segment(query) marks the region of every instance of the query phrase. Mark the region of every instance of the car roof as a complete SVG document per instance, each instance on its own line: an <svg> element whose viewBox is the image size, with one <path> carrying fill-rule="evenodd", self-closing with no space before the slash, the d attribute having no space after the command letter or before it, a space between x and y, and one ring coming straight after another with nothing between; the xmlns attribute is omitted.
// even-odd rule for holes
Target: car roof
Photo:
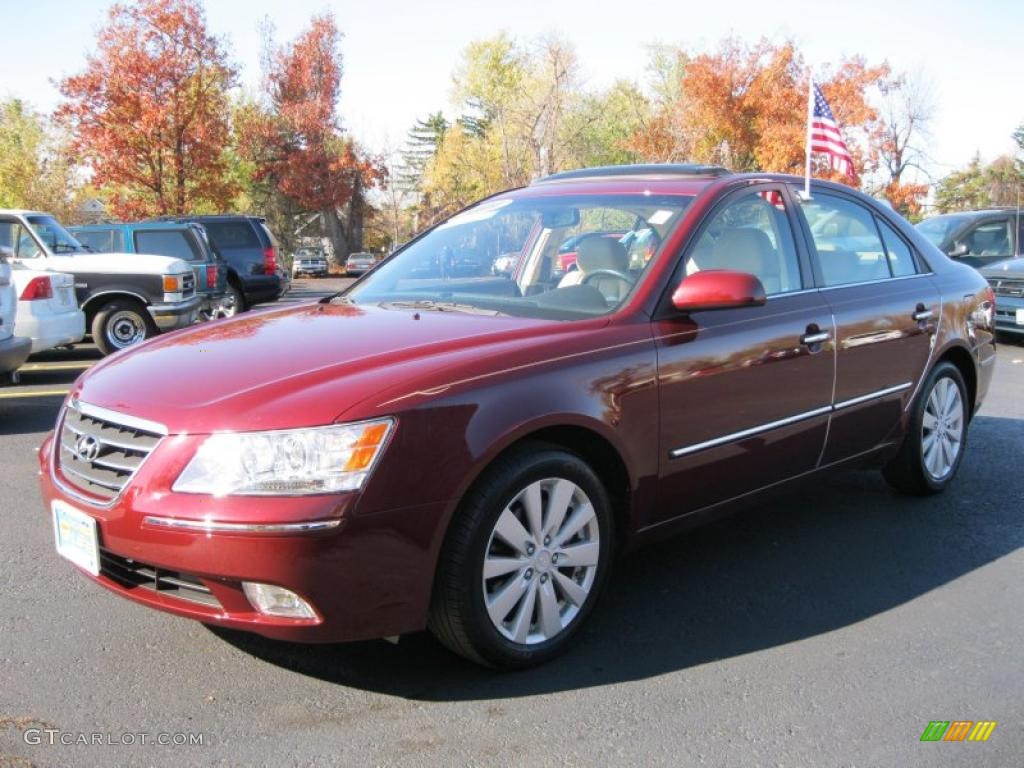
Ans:
<svg viewBox="0 0 1024 768"><path fill-rule="evenodd" d="M82 225L76 225L68 227L69 230L86 231L96 231L114 228L139 230L150 229L165 229L172 228L189 229L195 225L195 222L173 221L146 221L142 222L112 222L96 224Z"/></svg>

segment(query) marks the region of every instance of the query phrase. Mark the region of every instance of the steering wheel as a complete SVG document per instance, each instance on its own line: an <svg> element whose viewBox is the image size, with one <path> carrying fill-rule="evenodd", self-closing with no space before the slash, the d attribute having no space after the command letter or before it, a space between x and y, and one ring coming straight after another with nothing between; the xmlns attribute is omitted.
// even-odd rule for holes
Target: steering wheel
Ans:
<svg viewBox="0 0 1024 768"><path fill-rule="evenodd" d="M600 276L613 277L621 280L631 286L636 281L631 276L613 269L597 269L586 273L580 283L581 285L586 284L593 278Z"/></svg>

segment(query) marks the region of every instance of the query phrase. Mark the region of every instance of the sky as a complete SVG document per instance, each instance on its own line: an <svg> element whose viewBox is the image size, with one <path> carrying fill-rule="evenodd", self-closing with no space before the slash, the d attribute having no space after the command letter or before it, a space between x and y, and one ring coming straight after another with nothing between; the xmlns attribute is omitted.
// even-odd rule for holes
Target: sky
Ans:
<svg viewBox="0 0 1024 768"><path fill-rule="evenodd" d="M694 3L690 0L509 0L505 2L462 0L206 0L208 23L213 33L226 37L246 88L256 89L260 81L261 22L269 17L281 42L297 35L315 12L333 11L343 34L344 70L340 111L345 126L355 138L377 151L399 148L414 120L439 109L455 115L450 99L452 73L467 42L505 31L524 40L555 32L574 43L587 85L599 88L621 77L643 83L649 43L680 44L688 48L710 48L728 34L749 41L794 39L812 66L827 66L844 56L863 55L871 64L887 60L896 71L920 71L933 89L937 108L928 143L931 173L937 178L966 163L978 152L986 161L1014 149L1010 135L1024 120L1024 105L1016 72L1024 39L1024 3L1019 0L839 0L833 4L803 0L780 3L751 0ZM0 50L0 97L19 96L46 112L60 101L55 81L82 68L110 0L0 0L6 30Z"/></svg>

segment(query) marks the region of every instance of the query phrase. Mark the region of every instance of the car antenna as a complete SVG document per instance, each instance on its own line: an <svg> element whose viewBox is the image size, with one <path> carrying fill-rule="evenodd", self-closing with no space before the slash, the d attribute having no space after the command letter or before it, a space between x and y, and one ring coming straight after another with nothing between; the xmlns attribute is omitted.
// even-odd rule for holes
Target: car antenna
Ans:
<svg viewBox="0 0 1024 768"><path fill-rule="evenodd" d="M1021 184L1018 180L1017 190L1016 219L1016 235L1015 240L1016 246L1015 251L1015 256L1021 256L1022 253L1020 241L1021 237Z"/></svg>

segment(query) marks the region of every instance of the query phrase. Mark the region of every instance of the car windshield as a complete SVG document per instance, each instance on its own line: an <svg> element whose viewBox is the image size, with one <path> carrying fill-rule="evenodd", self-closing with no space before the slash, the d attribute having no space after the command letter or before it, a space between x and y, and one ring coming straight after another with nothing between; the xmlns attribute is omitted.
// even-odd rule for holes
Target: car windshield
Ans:
<svg viewBox="0 0 1024 768"><path fill-rule="evenodd" d="M605 314L620 306L661 249L661 244L694 197L681 195L598 195L556 196L550 194L489 199L460 212L403 248L334 301L381 305L387 307L573 320ZM558 259L560 249L572 238L576 257L567 267Z"/></svg>
<svg viewBox="0 0 1024 768"><path fill-rule="evenodd" d="M25 218L37 236L47 247L54 254L74 252L83 252L89 250L84 246L61 226L54 217L47 215L30 215Z"/></svg>
<svg viewBox="0 0 1024 768"><path fill-rule="evenodd" d="M941 247L946 243L951 235L965 223L970 220L970 216L949 214L937 216L926 219L916 225L917 230L935 245Z"/></svg>

